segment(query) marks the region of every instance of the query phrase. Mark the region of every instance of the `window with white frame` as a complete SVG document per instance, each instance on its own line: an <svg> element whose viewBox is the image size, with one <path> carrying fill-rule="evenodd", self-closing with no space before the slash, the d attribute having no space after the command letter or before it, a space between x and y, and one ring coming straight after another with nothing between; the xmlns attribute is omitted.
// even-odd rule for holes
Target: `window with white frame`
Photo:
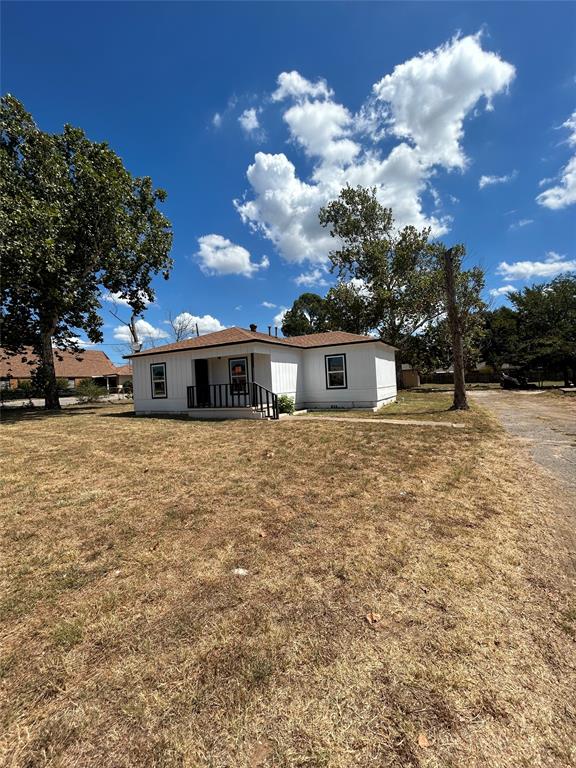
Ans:
<svg viewBox="0 0 576 768"><path fill-rule="evenodd" d="M326 385L328 389L347 388L346 354L339 354L337 355L326 355L325 358L326 380Z"/></svg>
<svg viewBox="0 0 576 768"><path fill-rule="evenodd" d="M151 378L152 398L167 398L166 370L166 366L165 363L157 363L150 366L151 372Z"/></svg>

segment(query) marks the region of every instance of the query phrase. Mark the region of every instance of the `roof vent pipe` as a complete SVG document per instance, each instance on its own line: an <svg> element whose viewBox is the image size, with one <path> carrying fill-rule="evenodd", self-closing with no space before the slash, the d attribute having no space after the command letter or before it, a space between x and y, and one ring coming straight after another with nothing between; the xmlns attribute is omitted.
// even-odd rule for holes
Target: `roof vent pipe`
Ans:
<svg viewBox="0 0 576 768"><path fill-rule="evenodd" d="M249 325L251 333L252 332L256 332L257 328L257 325L253 323Z"/></svg>
<svg viewBox="0 0 576 768"><path fill-rule="evenodd" d="M274 328L275 332L275 335L277 338L278 334L278 328L276 325Z"/></svg>
<svg viewBox="0 0 576 768"><path fill-rule="evenodd" d="M271 331L272 327L271 325L268 325L268 335L270 336L272 335Z"/></svg>

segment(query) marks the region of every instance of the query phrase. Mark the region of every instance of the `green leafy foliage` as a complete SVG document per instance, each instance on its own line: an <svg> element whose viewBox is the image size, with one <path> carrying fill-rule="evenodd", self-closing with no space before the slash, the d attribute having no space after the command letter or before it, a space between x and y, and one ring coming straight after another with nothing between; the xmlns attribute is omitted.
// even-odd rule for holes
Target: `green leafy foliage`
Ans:
<svg viewBox="0 0 576 768"><path fill-rule="evenodd" d="M107 393L106 389L98 385L91 379L85 379L80 382L76 388L76 393L83 402L92 402L96 401L101 397L106 395Z"/></svg>
<svg viewBox="0 0 576 768"><path fill-rule="evenodd" d="M295 404L294 400L291 396L287 395L280 395L278 398L278 407L279 413L288 414L292 415L295 410Z"/></svg>
<svg viewBox="0 0 576 768"><path fill-rule="evenodd" d="M285 315L282 330L286 336L332 330L341 330L362 334L376 331L386 341L399 348L397 363L407 362L424 371L451 366L453 353L450 332L445 318L446 300L443 261L446 249L442 243L430 240L430 230L407 226L400 230L395 227L392 212L377 200L375 189L346 186L338 197L320 210L319 221L338 242L339 247L330 253L332 268L338 275L338 282L323 298L315 294L302 294ZM471 366L478 358L485 306L481 298L485 278L481 269L462 270L465 248L460 245L450 249L454 263L458 326L464 337L465 362Z"/></svg>
<svg viewBox="0 0 576 768"><path fill-rule="evenodd" d="M82 330L91 342L102 342L100 298L103 291L115 292L128 301L134 312L140 313L153 297L151 278L161 272L166 278L172 265L169 255L172 239L170 224L157 207L165 198L165 191L153 189L150 177L133 178L107 144L90 141L81 129L66 125L61 134L50 134L40 130L18 100L8 94L0 100L0 254L3 265L3 279L0 291L0 315L3 346L15 352L30 344L41 360L35 379L45 392L47 407L59 407L52 346L56 342L61 349L80 350L73 338Z"/></svg>
<svg viewBox="0 0 576 768"><path fill-rule="evenodd" d="M407 339L402 354L402 359L421 373L431 373L440 369L449 369L452 364L452 344L449 326L445 317L431 324L421 333ZM484 334L484 312L474 313L467 325L464 337L464 357L466 370L472 369L481 359L481 345Z"/></svg>
<svg viewBox="0 0 576 768"><path fill-rule="evenodd" d="M442 281L434 248L429 241L430 229L417 230L410 225L399 230L395 227L391 209L383 207L377 199L375 189L346 186L337 199L327 204L319 213L319 221L339 243L339 248L330 253L331 264L341 280L358 286L356 299L361 301L362 325L378 330L383 339L400 348L407 339L443 312Z"/></svg>
<svg viewBox="0 0 576 768"><path fill-rule="evenodd" d="M435 323L442 319L446 308L441 258L446 249L444 244L430 240L430 228L418 230L412 226L395 228L392 210L381 205L374 189L346 186L337 198L319 212L320 223L339 241L340 247L329 254L333 267L342 282L330 292L334 297L331 323L333 327L365 333L369 329L375 329L384 340L404 350L408 340L419 334L423 335ZM466 271L460 268L466 250L460 245L451 249L458 260L457 292L462 321L465 326L468 316L484 308L479 294L484 283L482 270L476 268Z"/></svg>
<svg viewBox="0 0 576 768"><path fill-rule="evenodd" d="M58 377L56 380L56 384L59 392L65 392L69 390L68 379L63 377Z"/></svg>
<svg viewBox="0 0 576 768"><path fill-rule="evenodd" d="M503 364L515 364L519 359L520 340L517 314L512 308L504 306L493 311L487 312L485 318L484 334L481 345L481 354L486 363L496 371L500 370Z"/></svg>
<svg viewBox="0 0 576 768"><path fill-rule="evenodd" d="M328 317L324 299L317 294L308 292L300 295L294 302L292 308L285 313L282 324L282 331L285 336L296 336L322 332L329 329Z"/></svg>
<svg viewBox="0 0 576 768"><path fill-rule="evenodd" d="M312 293L301 294L294 302L291 308L285 313L282 325L282 331L285 336L293 336L324 332L331 330L339 330L355 333L367 333L371 327L371 320L369 306L364 292L352 282L340 282L330 289L325 297Z"/></svg>
<svg viewBox="0 0 576 768"><path fill-rule="evenodd" d="M488 314L486 322L486 334L483 344L483 351L486 361L498 369L506 362L527 370L540 367L550 371L562 371L566 382L573 381L576 373L576 276L568 274L557 277L547 284L534 285L509 294L513 308L502 307Z"/></svg>

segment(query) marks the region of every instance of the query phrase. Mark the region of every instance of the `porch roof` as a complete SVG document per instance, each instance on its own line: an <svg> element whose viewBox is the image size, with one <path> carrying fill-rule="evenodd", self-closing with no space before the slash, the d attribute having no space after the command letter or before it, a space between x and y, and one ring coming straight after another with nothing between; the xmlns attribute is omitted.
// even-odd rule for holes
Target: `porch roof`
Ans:
<svg viewBox="0 0 576 768"><path fill-rule="evenodd" d="M395 348L376 337L349 333L341 331L330 331L322 333L290 337L279 337L238 327L232 327L223 330L165 345L129 355L124 357L131 358L188 350L241 344L249 342L257 342L304 349L311 348L364 343L380 342L393 349Z"/></svg>

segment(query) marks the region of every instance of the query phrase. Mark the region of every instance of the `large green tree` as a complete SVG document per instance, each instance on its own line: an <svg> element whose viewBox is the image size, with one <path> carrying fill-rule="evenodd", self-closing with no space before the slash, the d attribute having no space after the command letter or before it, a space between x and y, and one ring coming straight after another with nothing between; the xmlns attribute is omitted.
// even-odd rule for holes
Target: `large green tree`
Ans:
<svg viewBox="0 0 576 768"><path fill-rule="evenodd" d="M329 324L325 299L317 294L308 292L302 294L294 301L293 305L284 315L282 323L282 331L285 336L296 336L322 332L329 329Z"/></svg>
<svg viewBox="0 0 576 768"><path fill-rule="evenodd" d="M60 135L41 131L19 101L8 94L0 102L0 253L2 260L2 280L0 298L1 344L8 351L18 352L31 345L41 360L37 375L44 389L46 408L58 408L59 404L54 365L54 347L81 352L74 336L82 330L91 342L102 342L100 303L102 292L114 292L127 300L135 313L143 312L147 300L153 300L152 277L161 272L166 278L172 265L169 254L172 240L170 224L156 206L165 199L165 192L154 188L149 177L133 178L107 144L90 141L81 129L66 125Z"/></svg>
<svg viewBox="0 0 576 768"><path fill-rule="evenodd" d="M363 286L369 326L377 330L387 342L401 348L407 339L443 313L444 308L442 275L439 268L436 250L430 240L430 230L407 226L400 230L395 227L391 209L384 207L377 199L375 189L346 186L337 198L321 209L319 215L320 225L328 229L339 245L330 254L332 265L341 280Z"/></svg>
<svg viewBox="0 0 576 768"><path fill-rule="evenodd" d="M353 283L340 282L335 286L330 288L325 297L312 293L303 293L294 302L291 308L285 313L282 324L282 331L285 336L303 335L331 330L340 330L358 334L367 333L371 328L371 317L367 300L362 289Z"/></svg>
<svg viewBox="0 0 576 768"><path fill-rule="evenodd" d="M517 313L519 337L518 360L526 367L541 367L550 371L561 371L566 384L574 379L576 371L576 275L566 275L557 277L548 284L531 286L510 294L510 299Z"/></svg>
<svg viewBox="0 0 576 768"><path fill-rule="evenodd" d="M501 307L487 314L482 350L485 360L497 370L507 363L528 371L535 368L544 368L548 374L561 373L566 383L573 381L576 374L576 275L564 274L548 283L530 286L510 293L509 297L512 307Z"/></svg>
<svg viewBox="0 0 576 768"><path fill-rule="evenodd" d="M518 364L520 360L520 342L517 311L509 307L503 306L492 311L486 312L483 336L481 342L481 358L496 371L500 372L504 364Z"/></svg>
<svg viewBox="0 0 576 768"><path fill-rule="evenodd" d="M439 369L449 369L453 362L453 355L451 335L448 323L445 318L441 318L436 322L431 324L425 328L423 332L414 335L407 340L403 352L403 360L422 373L432 373ZM484 313L475 313L472 320L468 323L464 337L464 359L466 370L469 370L479 362L482 356L481 352L484 334Z"/></svg>
<svg viewBox="0 0 576 768"><path fill-rule="evenodd" d="M392 212L378 201L375 189L348 187L342 190L338 198L327 204L319 213L320 222L337 241L338 247L330 253L333 268L345 285L356 287L356 302L352 304L354 312L347 314L360 319L358 325L365 329L376 329L384 340L400 349L396 359L398 374L401 363L418 349L421 358L427 341L438 347L435 326L448 316L451 328L452 350L456 388L455 407L466 407L465 400L463 366L468 337L484 307L480 294L484 284L483 271L478 268L463 271L464 246L458 245L448 249L441 243L430 239L430 228L418 230L411 225L400 229L395 227ZM449 273L446 267L448 259L451 266ZM330 321L334 322L338 319L333 315Z"/></svg>

